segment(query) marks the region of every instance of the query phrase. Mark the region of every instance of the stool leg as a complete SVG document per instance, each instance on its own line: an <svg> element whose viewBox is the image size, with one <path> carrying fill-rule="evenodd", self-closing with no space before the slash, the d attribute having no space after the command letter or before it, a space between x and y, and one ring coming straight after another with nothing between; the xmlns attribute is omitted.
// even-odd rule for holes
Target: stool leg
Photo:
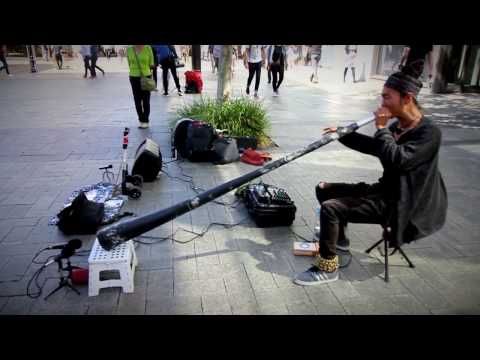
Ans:
<svg viewBox="0 0 480 360"><path fill-rule="evenodd" d="M122 280L122 286L123 292L127 293L131 293L135 291L134 290L133 281L134 283L132 267L131 269L129 262L125 264L125 265L121 267L120 272L120 276Z"/></svg>
<svg viewBox="0 0 480 360"><path fill-rule="evenodd" d="M389 271L388 264L388 242L385 238L384 240L384 244L385 254L384 259L385 257L384 263L385 261L385 281L388 282L389 282L389 276L388 269Z"/></svg>
<svg viewBox="0 0 480 360"><path fill-rule="evenodd" d="M90 264L89 271L89 275L88 292L88 296L98 296L99 292L99 288L98 284L99 280L99 271L95 269L95 267L91 265Z"/></svg>
<svg viewBox="0 0 480 360"><path fill-rule="evenodd" d="M415 267L408 257L400 247L398 247L398 249L401 254L405 259L408 262L409 266L409 267L413 268Z"/></svg>
<svg viewBox="0 0 480 360"><path fill-rule="evenodd" d="M383 241L383 239L381 239L373 245L364 252L369 253Z"/></svg>

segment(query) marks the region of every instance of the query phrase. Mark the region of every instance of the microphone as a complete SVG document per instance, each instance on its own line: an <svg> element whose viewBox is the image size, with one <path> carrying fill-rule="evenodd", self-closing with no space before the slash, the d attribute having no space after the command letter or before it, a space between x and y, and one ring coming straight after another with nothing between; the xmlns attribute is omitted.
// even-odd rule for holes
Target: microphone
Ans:
<svg viewBox="0 0 480 360"><path fill-rule="evenodd" d="M75 252L75 250L81 248L82 244L81 240L77 239L73 239L68 242L68 243L64 245L58 245L50 247L53 249L57 249L61 248L61 250L60 254L55 257L55 258L49 261L44 265L45 267L49 265L54 262L71 257Z"/></svg>

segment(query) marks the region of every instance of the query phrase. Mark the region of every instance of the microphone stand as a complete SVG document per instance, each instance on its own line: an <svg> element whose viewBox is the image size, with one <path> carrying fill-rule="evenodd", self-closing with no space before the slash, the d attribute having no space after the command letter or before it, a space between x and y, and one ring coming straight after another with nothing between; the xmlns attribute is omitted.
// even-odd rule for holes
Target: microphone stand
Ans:
<svg viewBox="0 0 480 360"><path fill-rule="evenodd" d="M67 266L64 268L63 266L62 257L58 257L55 261L57 262L59 275L60 275L60 282L58 286L47 295L44 299L45 300L46 300L52 295L62 288L66 286L73 290L75 292L80 296L80 292L71 284L72 270L77 267L71 266L70 259L66 257ZM65 278L63 271L68 271L68 274Z"/></svg>

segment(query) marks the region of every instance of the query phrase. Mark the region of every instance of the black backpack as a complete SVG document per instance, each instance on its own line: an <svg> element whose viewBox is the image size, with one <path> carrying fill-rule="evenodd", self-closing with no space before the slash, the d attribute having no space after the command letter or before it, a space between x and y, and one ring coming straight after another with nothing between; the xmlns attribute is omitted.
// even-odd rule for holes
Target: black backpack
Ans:
<svg viewBox="0 0 480 360"><path fill-rule="evenodd" d="M230 138L218 138L213 143L212 155L212 159L211 159L214 164L226 164L240 160L239 159L239 152L236 139Z"/></svg>
<svg viewBox="0 0 480 360"><path fill-rule="evenodd" d="M209 124L202 121L192 121L189 125L187 131L187 135L185 143L185 150L186 156L189 160L193 162L198 161L210 161L211 155L212 144L216 136L214 128Z"/></svg>
<svg viewBox="0 0 480 360"><path fill-rule="evenodd" d="M57 224L58 228L65 234L68 235L95 234L102 223L104 215L104 203L98 203L88 200L84 192L80 192L78 196L72 201L71 205L65 208L58 213L57 216L59 220Z"/></svg>

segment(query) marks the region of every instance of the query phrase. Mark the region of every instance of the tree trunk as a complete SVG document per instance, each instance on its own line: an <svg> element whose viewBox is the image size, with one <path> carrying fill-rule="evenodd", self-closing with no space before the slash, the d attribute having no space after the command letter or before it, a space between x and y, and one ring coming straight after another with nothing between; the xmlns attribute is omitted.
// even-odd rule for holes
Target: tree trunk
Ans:
<svg viewBox="0 0 480 360"><path fill-rule="evenodd" d="M450 45L439 45L434 53L433 64L433 73L432 92L437 94L441 93L445 93L447 90L448 81L447 80L451 54L452 46Z"/></svg>
<svg viewBox="0 0 480 360"><path fill-rule="evenodd" d="M232 45L222 45L222 51L219 62L218 80L217 87L217 101L222 102L228 100L230 97L232 89L231 85L232 79Z"/></svg>
<svg viewBox="0 0 480 360"><path fill-rule="evenodd" d="M201 71L201 45L192 45L192 66L193 70L196 70Z"/></svg>

